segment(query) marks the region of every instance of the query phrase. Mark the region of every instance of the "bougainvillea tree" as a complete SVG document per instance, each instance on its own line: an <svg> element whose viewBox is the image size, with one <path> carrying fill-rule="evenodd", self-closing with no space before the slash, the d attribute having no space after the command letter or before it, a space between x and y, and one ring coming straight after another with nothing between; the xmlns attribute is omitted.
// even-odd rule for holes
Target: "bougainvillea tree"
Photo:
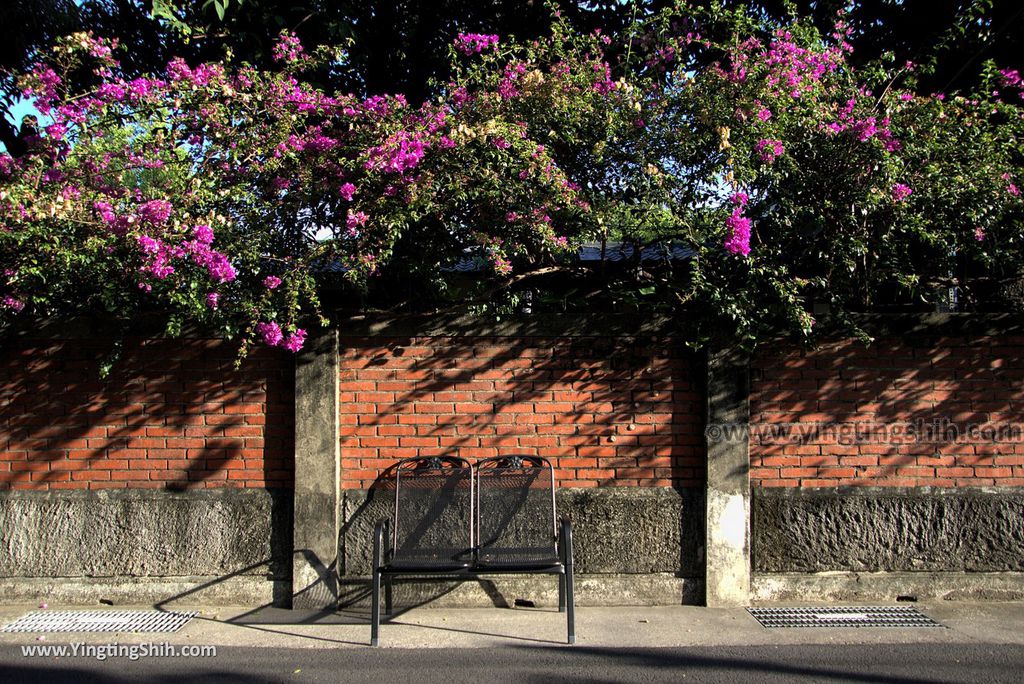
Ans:
<svg viewBox="0 0 1024 684"><path fill-rule="evenodd" d="M455 84L445 101L412 108L401 95L359 98L349 95L331 96L298 82L292 73L314 61L290 35L282 35L277 52L283 68L270 74L218 64L171 63L163 75L126 81L118 77L111 45L81 33L58 45L52 64L41 64L23 83L47 121L25 157L0 157L4 317L9 318L29 310L44 314L103 311L120 318L154 307L167 311L172 332L186 321L213 323L229 333L296 351L302 346L301 316L317 309L316 274L324 269L342 270L349 281L361 285L386 263L396 242L413 229L429 230L423 257L437 260L475 244L495 275L508 276L512 258L539 259L565 248L569 238L555 226L574 227L574 217L587 209L569 180L540 143L530 139L527 123L502 116L500 101L514 97L569 101L573 88L585 99L606 96L591 89L593 71L572 63L541 89L527 69L518 66L502 92ZM95 69L97 87L81 95L63 91L64 73L85 67ZM498 48L493 39L456 46L469 54Z"/></svg>
<svg viewBox="0 0 1024 684"><path fill-rule="evenodd" d="M287 32L274 49L279 68L260 71L244 64L171 62L163 73L128 80L120 75L117 46L85 33L67 38L21 82L43 117L25 155L0 155L0 320L5 324L27 316L106 315L125 322L144 312L160 312L172 333L196 322L233 337L296 351L317 318L320 275L339 272L352 286L365 288L390 269L444 283L453 263L472 254L497 292L535 274L566 268L574 246L584 239L681 240L695 256L669 275L638 267L624 283L653 302L686 313L696 343L716 329L750 340L782 328L808 335L816 301L838 314L892 300L934 300L939 287L960 287L970 298L996 278L1019 276L1021 261L1021 78L993 66L984 92L969 96L915 93L914 65L883 73L857 74L848 64L847 28L838 20L834 35L821 36L798 21L767 24L735 10L643 17L626 35L572 35L556 16L550 38L522 45L497 35L462 33L451 46L453 80L436 85L437 97L415 108L400 94L363 97L321 91L296 75L345 59L338 51L308 52ZM92 74L93 88L68 89L71 74Z"/></svg>
<svg viewBox="0 0 1024 684"><path fill-rule="evenodd" d="M800 21L766 27L737 12L716 18L708 14L661 25L667 40L652 41L647 68L665 75L655 90L665 115L653 118L657 139L666 141L660 162L672 184L673 211L699 255L690 295L706 307L704 320L727 320L727 328L755 338L780 326L811 333L814 304L843 318L846 312L902 303L933 307L955 287L969 307L991 300L994 280L1020 278L1024 209L1018 189L1024 162L1024 114L1019 75L990 65L981 92L968 95L916 92L916 66L910 62L889 70L857 72L849 65L851 28L839 13L833 33L823 36ZM700 35L704 28L720 37L715 41Z"/></svg>

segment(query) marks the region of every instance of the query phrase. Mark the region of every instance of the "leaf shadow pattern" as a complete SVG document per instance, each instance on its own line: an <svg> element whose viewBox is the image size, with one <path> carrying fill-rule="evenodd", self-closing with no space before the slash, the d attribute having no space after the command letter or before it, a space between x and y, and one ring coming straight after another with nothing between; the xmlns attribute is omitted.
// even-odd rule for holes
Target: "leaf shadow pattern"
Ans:
<svg viewBox="0 0 1024 684"><path fill-rule="evenodd" d="M99 498L81 509L81 516L64 521L73 537L55 540L57 527L44 521L45 529L7 529L7 534L27 533L36 540L32 554L56 555L52 545L80 547L65 571L92 574L98 569L116 573L127 566L120 554L127 548L159 548L159 558L138 567L149 567L151 576L175 575L175 568L189 568L188 575L224 576L262 557L247 572L271 581L276 602L284 602L282 587L291 573L291 498L294 440L294 366L290 356L268 350L255 352L236 370L234 346L222 340L128 338L118 364L108 378L100 379L99 368L110 348L110 340L93 337L78 339L16 339L6 341L0 360L0 489L58 508L64 491L77 490L91 499L102 490L121 490L116 498ZM155 503L177 512L202 511L210 516L167 526L167 540L155 540L146 514L135 514ZM88 521L113 521L119 526L118 543L97 545ZM187 546L200 537L219 540L203 557ZM220 496L231 490L248 489L256 498ZM208 573L188 556L209 561ZM21 525L34 524L30 517L20 516ZM269 507L269 519L258 518Z"/></svg>
<svg viewBox="0 0 1024 684"><path fill-rule="evenodd" d="M7 345L0 364L0 489L92 489L121 487L181 490L201 487L290 486L294 433L292 412L294 383L290 360L259 351L235 371L233 346L221 340L127 339L122 358L107 379L99 378L99 367L110 345L105 340L21 340Z"/></svg>
<svg viewBox="0 0 1024 684"><path fill-rule="evenodd" d="M541 336L343 336L340 341L341 472L346 501L341 546L343 576L362 577L369 575L369 520L382 515L377 484L381 475L401 457L457 454L469 460L520 453L550 458L560 487L576 491L594 488L673 488L688 501L674 529L657 531L682 548L669 566L655 570L695 576L703 573L698 539L702 537L702 517L693 515L705 477L703 357L682 348L667 335L597 335L576 332ZM579 537L576 560L582 573L608 550Z"/></svg>
<svg viewBox="0 0 1024 684"><path fill-rule="evenodd" d="M1012 571L1020 569L1020 525L1000 521L1019 518L1020 504L1014 493L1024 482L1024 425L1019 418L1024 402L1024 336L959 331L954 334L917 329L898 336L880 336L870 347L851 340L831 341L812 351L780 346L757 353L752 364L750 446L754 570L763 572Z"/></svg>

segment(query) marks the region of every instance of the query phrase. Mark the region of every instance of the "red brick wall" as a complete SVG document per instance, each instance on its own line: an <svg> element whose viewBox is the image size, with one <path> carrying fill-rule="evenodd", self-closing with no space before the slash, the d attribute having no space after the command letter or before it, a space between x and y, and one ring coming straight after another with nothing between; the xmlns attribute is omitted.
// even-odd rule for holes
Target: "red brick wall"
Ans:
<svg viewBox="0 0 1024 684"><path fill-rule="evenodd" d="M109 343L78 340L65 341L7 340L0 349L0 489L198 488L207 487L289 487L293 479L293 360L282 353L257 351L235 371L235 346L217 340L127 340L122 357L107 380L99 377L99 363L110 350Z"/></svg>
<svg viewBox="0 0 1024 684"><path fill-rule="evenodd" d="M752 365L750 454L754 487L913 486L1024 486L1024 338L1003 337L971 340L947 338L929 340L882 339L867 347L854 341L828 345L812 351L772 348L757 354Z"/></svg>
<svg viewBox="0 0 1024 684"><path fill-rule="evenodd" d="M703 399L699 372L679 345L666 340L636 341L601 338L341 338L340 383L342 487L367 489L382 472L401 458L446 453L472 459L512 453L540 455L553 460L561 487L623 486L695 486L704 480Z"/></svg>

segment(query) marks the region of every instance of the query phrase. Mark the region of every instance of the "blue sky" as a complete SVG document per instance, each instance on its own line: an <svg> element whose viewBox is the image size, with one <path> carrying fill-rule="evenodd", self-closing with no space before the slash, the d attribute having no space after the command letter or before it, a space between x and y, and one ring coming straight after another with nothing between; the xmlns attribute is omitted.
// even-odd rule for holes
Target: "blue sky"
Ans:
<svg viewBox="0 0 1024 684"><path fill-rule="evenodd" d="M32 101L23 99L18 102L10 108L8 119L14 124L16 128L20 128L21 118L27 114L32 114L39 118L42 124L42 117L32 104ZM0 150L6 151L6 147L0 141Z"/></svg>

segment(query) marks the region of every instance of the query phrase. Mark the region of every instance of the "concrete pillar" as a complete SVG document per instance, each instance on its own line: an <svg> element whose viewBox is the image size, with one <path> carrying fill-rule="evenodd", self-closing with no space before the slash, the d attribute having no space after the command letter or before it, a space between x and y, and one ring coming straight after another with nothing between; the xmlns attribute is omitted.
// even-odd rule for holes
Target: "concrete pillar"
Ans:
<svg viewBox="0 0 1024 684"><path fill-rule="evenodd" d="M707 367L707 419L706 438L708 463L706 493L706 606L719 607L746 605L749 599L751 566L750 559L750 498L748 436L749 432L749 357L738 350L724 348L709 351Z"/></svg>
<svg viewBox="0 0 1024 684"><path fill-rule="evenodd" d="M340 501L339 376L338 334L336 329L329 329L309 338L305 347L296 359L295 388L295 468L293 532L292 607L306 609L336 609L338 594L337 566L339 531L338 526Z"/></svg>

